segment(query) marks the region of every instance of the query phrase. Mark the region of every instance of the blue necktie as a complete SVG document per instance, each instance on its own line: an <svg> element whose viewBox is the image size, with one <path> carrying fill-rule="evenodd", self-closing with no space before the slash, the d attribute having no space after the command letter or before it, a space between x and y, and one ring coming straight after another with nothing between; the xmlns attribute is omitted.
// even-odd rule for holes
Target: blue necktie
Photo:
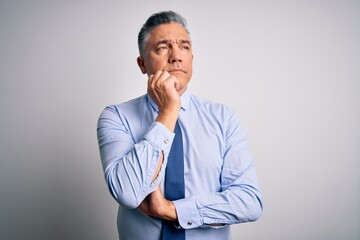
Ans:
<svg viewBox="0 0 360 240"><path fill-rule="evenodd" d="M182 135L180 127L177 121L174 131L175 135L170 152L168 157L168 161L165 173L165 198L171 201L184 198L185 196L184 173L183 145L182 139ZM162 240L185 240L185 230L175 228L172 222L163 221L162 234Z"/></svg>

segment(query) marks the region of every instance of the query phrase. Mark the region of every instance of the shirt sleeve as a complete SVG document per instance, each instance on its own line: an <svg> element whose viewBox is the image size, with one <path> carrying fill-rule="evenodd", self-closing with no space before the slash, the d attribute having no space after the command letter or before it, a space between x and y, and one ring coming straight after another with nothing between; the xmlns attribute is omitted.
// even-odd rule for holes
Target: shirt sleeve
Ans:
<svg viewBox="0 0 360 240"><path fill-rule="evenodd" d="M223 159L223 168L221 174L221 191L207 194L192 196L182 199L174 201L180 226L185 229L210 227L217 228L232 224L254 221L260 217L263 207L255 169L249 150L247 138L244 130L235 114L231 115L226 132L225 140L226 144Z"/></svg>
<svg viewBox="0 0 360 240"><path fill-rule="evenodd" d="M139 142L135 142L129 130L123 122L126 122L119 115L114 106L105 109L100 116L98 121L97 132L100 154L105 175L105 179L112 196L122 205L129 208L136 208L149 193L154 191L164 177L165 169L167 158L165 157L160 171L154 182L151 182L153 178L159 162L162 152L167 157L175 134L168 130L165 126L158 122L154 122L146 131L144 136Z"/></svg>

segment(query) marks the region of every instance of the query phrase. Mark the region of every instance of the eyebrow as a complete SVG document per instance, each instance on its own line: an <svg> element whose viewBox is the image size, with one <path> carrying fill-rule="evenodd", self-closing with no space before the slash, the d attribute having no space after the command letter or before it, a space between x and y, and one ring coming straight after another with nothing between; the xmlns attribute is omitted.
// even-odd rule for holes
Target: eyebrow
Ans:
<svg viewBox="0 0 360 240"><path fill-rule="evenodd" d="M171 40L165 39L164 40L160 40L155 43L154 45L155 47L161 44L169 44L167 43L171 42ZM181 44L187 44L191 45L191 41L190 40L180 39L179 42Z"/></svg>
<svg viewBox="0 0 360 240"><path fill-rule="evenodd" d="M180 40L180 43L184 44L188 44L191 45L191 41L189 40Z"/></svg>

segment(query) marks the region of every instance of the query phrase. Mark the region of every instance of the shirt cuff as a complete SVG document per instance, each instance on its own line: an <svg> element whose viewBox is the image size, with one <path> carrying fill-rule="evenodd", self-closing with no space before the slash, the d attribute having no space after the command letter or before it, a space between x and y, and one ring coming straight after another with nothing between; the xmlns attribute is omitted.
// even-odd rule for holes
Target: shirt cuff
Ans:
<svg viewBox="0 0 360 240"><path fill-rule="evenodd" d="M186 198L173 201L172 201L175 206L177 214L179 224L183 229L187 229L198 228L202 226L203 225L199 211L196 205L195 199L190 197L191 198Z"/></svg>
<svg viewBox="0 0 360 240"><path fill-rule="evenodd" d="M149 127L148 131L144 137L148 142L161 151L163 151L164 155L168 156L168 155L170 151L171 147L174 137L175 134L172 132L166 127L161 123L156 121Z"/></svg>

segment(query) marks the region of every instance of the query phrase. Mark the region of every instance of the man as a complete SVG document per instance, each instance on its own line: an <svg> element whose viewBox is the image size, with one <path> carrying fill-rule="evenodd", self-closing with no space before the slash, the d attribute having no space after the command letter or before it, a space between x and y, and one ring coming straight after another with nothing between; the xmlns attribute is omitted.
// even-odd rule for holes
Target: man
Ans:
<svg viewBox="0 0 360 240"><path fill-rule="evenodd" d="M119 202L118 223L119 239L143 240L176 239L196 239L217 240L231 239L229 225L256 220L262 213L261 195L258 187L254 165L250 155L245 132L234 112L226 106L201 99L190 94L187 87L192 75L192 64L193 56L191 39L184 20L179 14L169 11L153 14L143 26L138 37L138 41L140 56L136 59L142 73L148 75L147 94L119 105L108 106L100 115L97 129L100 152L106 180L112 196ZM175 176L175 180L182 179L178 189L168 190L167 182ZM183 196L165 198L172 190L176 195L183 191ZM176 160L182 164L171 171ZM176 153L172 153L173 149L178 149ZM174 232L179 237L172 237Z"/></svg>

